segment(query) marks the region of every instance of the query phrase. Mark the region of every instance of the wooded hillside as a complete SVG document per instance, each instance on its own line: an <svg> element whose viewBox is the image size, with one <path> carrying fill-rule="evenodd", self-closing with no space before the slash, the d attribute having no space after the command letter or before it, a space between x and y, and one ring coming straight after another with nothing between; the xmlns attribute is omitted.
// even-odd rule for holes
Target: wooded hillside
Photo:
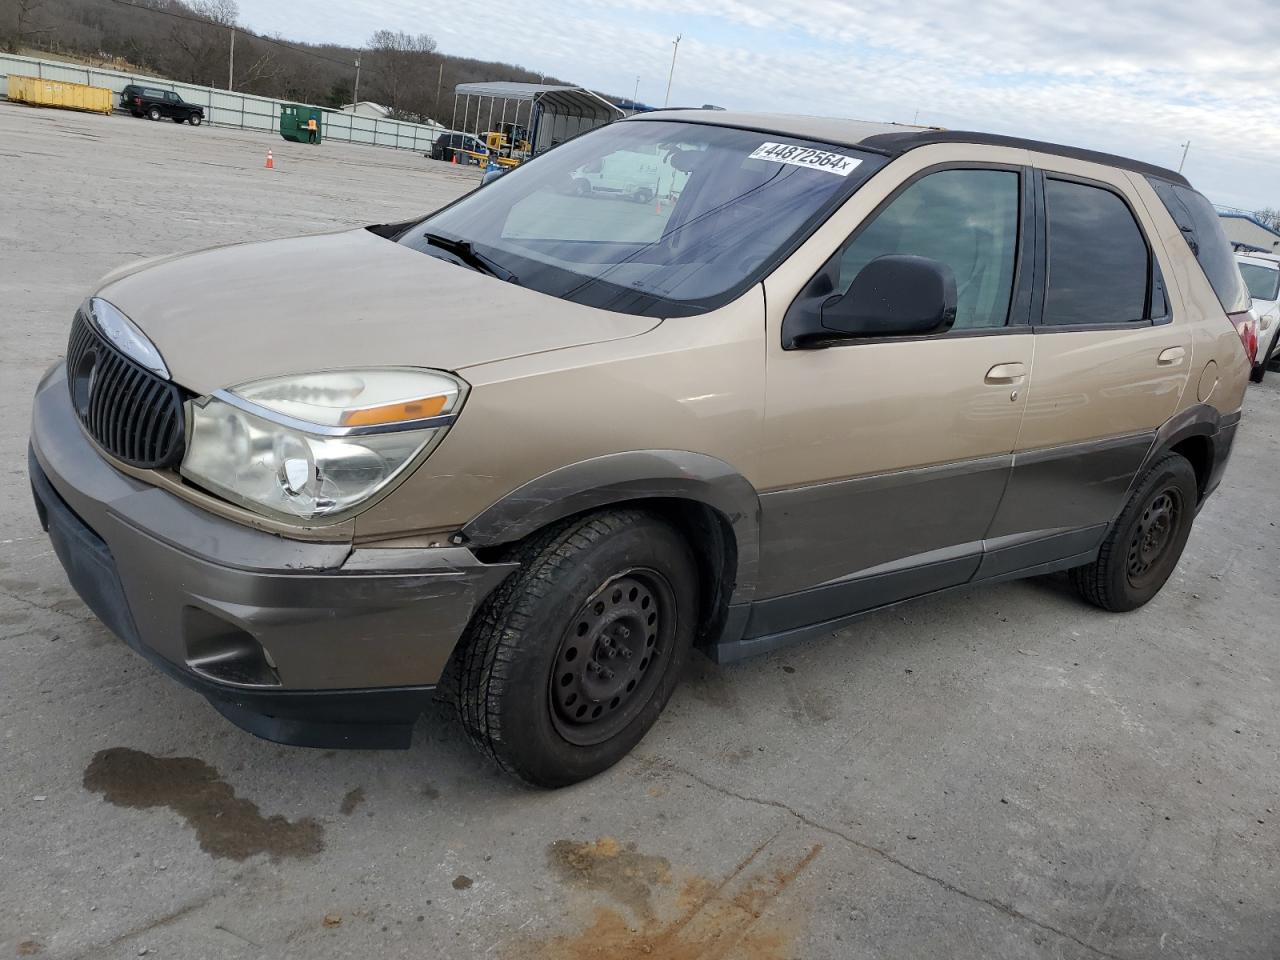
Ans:
<svg viewBox="0 0 1280 960"><path fill-rule="evenodd" d="M105 66L124 61L145 72L183 82L226 88L233 30L235 35L233 90L336 107L353 101L357 56L361 59L359 97L389 106L397 118L418 121L434 119L447 125L452 120L454 87L458 83L487 80L563 82L515 65L454 57L438 51L431 35L378 30L363 50L334 45L315 45L253 34L236 26L239 14L233 0L0 0L0 46L12 52L49 53L76 56Z"/></svg>

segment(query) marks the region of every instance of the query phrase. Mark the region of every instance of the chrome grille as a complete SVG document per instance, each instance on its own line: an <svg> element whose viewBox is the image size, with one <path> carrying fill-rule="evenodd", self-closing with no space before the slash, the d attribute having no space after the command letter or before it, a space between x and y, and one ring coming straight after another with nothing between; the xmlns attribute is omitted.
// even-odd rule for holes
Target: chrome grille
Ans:
<svg viewBox="0 0 1280 960"><path fill-rule="evenodd" d="M143 469L175 467L181 460L184 450L184 391L128 358L105 339L82 312L78 311L73 323L67 350L67 374L73 407L86 430L106 451L126 464Z"/></svg>

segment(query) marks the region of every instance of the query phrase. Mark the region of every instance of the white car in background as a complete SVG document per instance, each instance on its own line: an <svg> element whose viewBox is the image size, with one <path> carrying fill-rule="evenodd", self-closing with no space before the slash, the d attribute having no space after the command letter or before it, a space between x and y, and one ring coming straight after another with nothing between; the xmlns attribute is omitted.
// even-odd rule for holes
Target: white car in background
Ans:
<svg viewBox="0 0 1280 960"><path fill-rule="evenodd" d="M1249 377L1255 384L1262 381L1269 364L1280 360L1280 356L1277 352L1277 336L1280 332L1280 255L1261 253L1238 253L1236 257L1241 274L1253 299L1253 310L1258 318L1258 341L1257 358Z"/></svg>

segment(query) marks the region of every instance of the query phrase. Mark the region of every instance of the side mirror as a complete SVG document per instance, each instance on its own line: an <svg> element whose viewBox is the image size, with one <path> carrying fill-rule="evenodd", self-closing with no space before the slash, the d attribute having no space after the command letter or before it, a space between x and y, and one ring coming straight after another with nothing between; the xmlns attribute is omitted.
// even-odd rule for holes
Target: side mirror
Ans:
<svg viewBox="0 0 1280 960"><path fill-rule="evenodd" d="M820 307L821 328L836 334L855 337L931 335L948 331L956 319L957 289L953 271L947 264L927 258L907 255L887 255L873 260L859 271L845 295L828 298Z"/></svg>

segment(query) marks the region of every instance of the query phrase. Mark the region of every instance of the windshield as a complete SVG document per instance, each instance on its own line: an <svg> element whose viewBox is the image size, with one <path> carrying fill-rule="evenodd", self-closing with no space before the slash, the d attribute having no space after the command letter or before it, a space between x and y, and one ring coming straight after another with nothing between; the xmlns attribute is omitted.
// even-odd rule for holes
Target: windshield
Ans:
<svg viewBox="0 0 1280 960"><path fill-rule="evenodd" d="M472 248L514 275L520 285L573 301L621 312L658 316L688 315L722 306L765 275L885 160L853 149L782 136L702 124L654 120L619 122L571 140L495 181L409 229L399 241L435 256L441 252L424 238L426 233L470 242Z"/></svg>
<svg viewBox="0 0 1280 960"><path fill-rule="evenodd" d="M1273 269L1254 264L1240 263L1239 268L1250 294L1254 300L1273 301L1280 299L1280 269Z"/></svg>

